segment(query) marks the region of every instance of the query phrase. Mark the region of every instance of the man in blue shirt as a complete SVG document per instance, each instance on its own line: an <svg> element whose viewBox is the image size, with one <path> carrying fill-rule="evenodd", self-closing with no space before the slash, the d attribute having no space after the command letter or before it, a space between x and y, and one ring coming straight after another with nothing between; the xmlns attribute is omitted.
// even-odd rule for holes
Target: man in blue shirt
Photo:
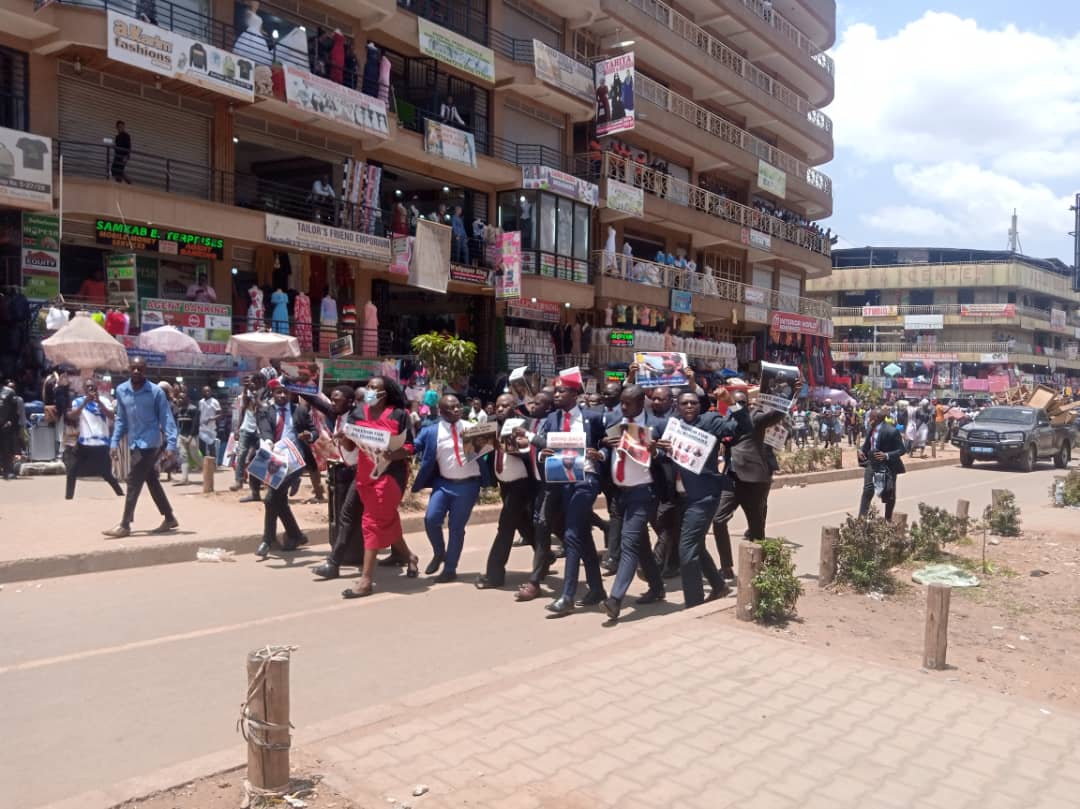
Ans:
<svg viewBox="0 0 1080 809"><path fill-rule="evenodd" d="M165 533L175 530L179 526L158 476L156 463L164 448L165 460L171 460L175 453L177 444L177 428L168 399L159 386L149 383L145 376L146 362L142 357L131 358L129 368L130 378L116 388L116 413L114 429L110 444L112 458L117 459L119 442L126 437L130 451L130 467L127 492L122 520L116 527L102 533L107 537L120 538L129 536L136 505L145 483L153 500L165 520L151 533Z"/></svg>

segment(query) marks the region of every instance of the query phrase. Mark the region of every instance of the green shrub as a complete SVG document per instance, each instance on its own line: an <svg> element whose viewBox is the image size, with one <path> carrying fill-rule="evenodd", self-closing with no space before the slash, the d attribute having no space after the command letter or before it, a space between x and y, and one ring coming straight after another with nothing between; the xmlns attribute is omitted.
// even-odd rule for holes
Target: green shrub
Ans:
<svg viewBox="0 0 1080 809"><path fill-rule="evenodd" d="M905 558L908 552L908 543L902 532L894 525L883 519L876 508L872 507L866 518L860 518L849 515L840 529L839 543L837 549L837 581L850 586L859 592L893 592L897 583L890 572L890 568Z"/></svg>
<svg viewBox="0 0 1080 809"><path fill-rule="evenodd" d="M914 558L922 560L936 560L940 555L945 545L956 542L966 536L968 528L966 519L958 518L944 509L933 507L923 503L919 503L920 520L911 526L911 548Z"/></svg>
<svg viewBox="0 0 1080 809"><path fill-rule="evenodd" d="M798 474L842 468L842 452L840 447L803 447L792 452L779 455L778 460L780 474Z"/></svg>
<svg viewBox="0 0 1080 809"><path fill-rule="evenodd" d="M781 539L765 539L759 543L763 551L763 563L761 571L754 577L752 584L757 594L757 601L753 615L755 620L767 623L783 621L794 615L796 611L796 604L803 591L801 581L796 577L790 549Z"/></svg>
<svg viewBox="0 0 1080 809"><path fill-rule="evenodd" d="M1069 472L1064 481L1052 483L1050 489L1051 502L1056 506L1080 506L1080 471L1073 470ZM1062 500L1058 503L1058 486L1061 486L1061 492Z"/></svg>
<svg viewBox="0 0 1080 809"><path fill-rule="evenodd" d="M988 526L991 533L1001 536L1014 537L1020 535L1020 509L1016 502L1015 495L1010 491L1005 491L999 500L997 507L993 505L987 506L984 512L984 519Z"/></svg>

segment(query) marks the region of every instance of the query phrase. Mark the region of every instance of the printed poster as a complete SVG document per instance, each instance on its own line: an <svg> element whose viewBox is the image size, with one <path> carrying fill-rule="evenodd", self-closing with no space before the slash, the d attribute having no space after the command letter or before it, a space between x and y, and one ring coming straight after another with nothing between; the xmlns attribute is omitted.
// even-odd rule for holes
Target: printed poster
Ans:
<svg viewBox="0 0 1080 809"><path fill-rule="evenodd" d="M521 235L519 231L512 231L499 234L497 245L501 274L497 278L497 298L504 299L513 299L520 298L522 293L521 262Z"/></svg>
<svg viewBox="0 0 1080 809"><path fill-rule="evenodd" d="M688 366L686 353L672 352L641 352L634 355L634 362L638 365L637 378L637 384L644 388L651 388L664 386L679 387L687 384L686 370Z"/></svg>
<svg viewBox="0 0 1080 809"><path fill-rule="evenodd" d="M785 412L790 410L800 389L800 370L796 367L763 362L762 367L760 389L757 399L758 403L767 409Z"/></svg>
<svg viewBox="0 0 1080 809"><path fill-rule="evenodd" d="M590 67L539 40L533 39L534 72L537 79L544 83L557 88L587 103L593 103L595 96L594 73Z"/></svg>
<svg viewBox="0 0 1080 809"><path fill-rule="evenodd" d="M599 187L595 184L558 170L542 165L527 165L522 167L522 188L544 190L596 207L599 202Z"/></svg>
<svg viewBox="0 0 1080 809"><path fill-rule="evenodd" d="M765 444L779 451L784 451L788 436L788 430L781 425L774 425L765 430L763 440Z"/></svg>
<svg viewBox="0 0 1080 809"><path fill-rule="evenodd" d="M652 437L652 428L648 426L634 423L621 424L620 441L615 451L620 454L626 459L646 468L650 466L651 460L651 453L649 447Z"/></svg>
<svg viewBox="0 0 1080 809"><path fill-rule="evenodd" d="M0 127L0 202L13 207L45 211L53 210L53 147L51 139L22 131Z"/></svg>
<svg viewBox="0 0 1080 809"><path fill-rule="evenodd" d="M461 163L475 168L477 165L475 140L472 133L426 118L425 123L425 136L424 143L425 151L447 160Z"/></svg>
<svg viewBox="0 0 1080 809"><path fill-rule="evenodd" d="M635 124L634 99L634 54L632 52L597 62L594 67L596 110L596 137L602 137L633 129Z"/></svg>
<svg viewBox="0 0 1080 809"><path fill-rule="evenodd" d="M107 302L109 306L122 309L131 317L135 317L137 300L136 255L128 252L127 254L111 254L106 256L106 278Z"/></svg>
<svg viewBox="0 0 1080 809"><path fill-rule="evenodd" d="M286 390L301 394L318 395L322 389L321 379L322 375L322 369L318 360L287 360L280 363L281 373L290 380L285 385Z"/></svg>
<svg viewBox="0 0 1080 809"><path fill-rule="evenodd" d="M287 64L282 67L284 77L285 99L289 106L385 139L389 138L389 121L385 102L381 100L315 75L294 66Z"/></svg>
<svg viewBox="0 0 1080 809"><path fill-rule="evenodd" d="M470 462L494 451L498 442L499 428L495 422L486 422L465 428L462 432L463 449L466 462Z"/></svg>
<svg viewBox="0 0 1080 809"><path fill-rule="evenodd" d="M407 276L409 275L414 243L414 237L410 236L394 236L391 241L391 245L392 255L389 270L392 273Z"/></svg>
<svg viewBox="0 0 1080 809"><path fill-rule="evenodd" d="M451 251L451 227L420 218L417 223L416 234L413 244L413 253L410 265L409 285L445 294L448 285Z"/></svg>
<svg viewBox="0 0 1080 809"><path fill-rule="evenodd" d="M294 443L287 439L282 439L272 446L272 450L261 446L248 467L248 474L274 489L278 488L293 474L303 469L305 465L302 453Z"/></svg>
<svg viewBox="0 0 1080 809"><path fill-rule="evenodd" d="M389 454L399 449L404 445L408 433L391 434L389 431L352 424L344 424L341 429L346 438L354 443L358 449L366 455L373 463L373 467L369 475L370 479L378 479L390 465Z"/></svg>
<svg viewBox="0 0 1080 809"><path fill-rule="evenodd" d="M514 368L509 376L508 385L509 391L517 397L519 403L525 403L532 402L536 392L539 388L539 382L538 375L533 372L526 366Z"/></svg>
<svg viewBox="0 0 1080 809"><path fill-rule="evenodd" d="M671 443L670 455L675 464L691 473L699 474L703 471L705 463L716 444L718 438L712 434L677 419L670 419L661 440Z"/></svg>
<svg viewBox="0 0 1080 809"><path fill-rule="evenodd" d="M422 53L490 84L495 84L495 59L493 50L419 16L418 19L418 47Z"/></svg>
<svg viewBox="0 0 1080 809"><path fill-rule="evenodd" d="M759 158L757 181L758 187L763 191L781 198L786 198L786 173L780 169Z"/></svg>
<svg viewBox="0 0 1080 809"><path fill-rule="evenodd" d="M57 216L22 212L22 240L20 258L23 288L26 297L33 300L48 300L56 297L60 290L60 245L59 220Z"/></svg>
<svg viewBox="0 0 1080 809"><path fill-rule="evenodd" d="M607 182L607 188L606 207L612 210L616 210L637 217L644 217L644 189L609 178Z"/></svg>
<svg viewBox="0 0 1080 809"><path fill-rule="evenodd" d="M544 478L549 483L572 483L585 481L584 472L586 441L586 434L582 432L553 432L546 435L547 449L554 453L544 458Z"/></svg>

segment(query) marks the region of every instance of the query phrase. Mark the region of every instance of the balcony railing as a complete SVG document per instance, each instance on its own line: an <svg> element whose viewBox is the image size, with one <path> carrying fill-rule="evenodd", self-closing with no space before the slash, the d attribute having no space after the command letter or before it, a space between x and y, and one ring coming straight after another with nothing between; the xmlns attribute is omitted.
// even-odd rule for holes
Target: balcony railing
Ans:
<svg viewBox="0 0 1080 809"><path fill-rule="evenodd" d="M769 95L785 106L804 116L810 123L828 133L832 134L832 121L826 114L812 105L807 99L758 68L744 57L711 35L691 20L658 0L625 0L629 5L668 28L695 48L702 51L725 68Z"/></svg>
<svg viewBox="0 0 1080 809"><path fill-rule="evenodd" d="M603 176L640 187L646 192L677 204L692 208L731 223L763 233L824 256L831 256L831 240L814 228L786 222L779 218L765 213L646 166L617 156L610 152L605 152L602 157L602 167L591 167L591 173L597 168L601 168Z"/></svg>
<svg viewBox="0 0 1080 809"><path fill-rule="evenodd" d="M719 115L672 91L639 72L635 70L634 87L636 100L644 101L673 114L702 130L723 140L758 158L762 159L791 175L805 180L808 184L832 196L832 183L828 176L744 130Z"/></svg>
<svg viewBox="0 0 1080 809"><path fill-rule="evenodd" d="M940 342L929 344L913 343L831 342L832 352L849 353L882 353L890 355L911 354L960 353L1008 353L1010 349L1008 342ZM1012 350L1016 352L1017 346L1013 344Z"/></svg>
<svg viewBox="0 0 1080 809"><path fill-rule="evenodd" d="M825 301L784 294L776 291L716 277L710 273L699 272L616 253L599 250L593 252L593 263L596 271L604 276L655 287L683 290L736 303L749 303L777 311L797 313L825 319L831 318L831 308Z"/></svg>
<svg viewBox="0 0 1080 809"><path fill-rule="evenodd" d="M912 315L940 314L945 315L963 315L963 309L969 304L934 304L932 305L893 305L897 316ZM1049 322L1051 317L1051 310L1017 304L1007 304L1015 307L1015 316L1029 317ZM863 317L863 307L859 306L852 307L833 307L833 317ZM1070 325L1080 326L1080 313L1073 313L1068 316L1067 321ZM995 315L984 313L979 317L971 320L1010 317L1003 313ZM879 317L869 316L871 321L880 319ZM973 304L977 307L982 304Z"/></svg>
<svg viewBox="0 0 1080 809"><path fill-rule="evenodd" d="M805 34L779 13L772 9L771 5L767 8L763 0L741 0L744 6L766 22L770 26L787 38L813 62L832 78L835 73L835 65L833 59L816 46Z"/></svg>

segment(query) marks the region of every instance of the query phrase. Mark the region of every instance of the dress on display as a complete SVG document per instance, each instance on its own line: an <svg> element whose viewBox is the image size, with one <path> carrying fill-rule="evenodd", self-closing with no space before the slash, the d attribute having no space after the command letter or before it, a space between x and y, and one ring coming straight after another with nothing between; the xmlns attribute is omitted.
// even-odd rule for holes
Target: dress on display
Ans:
<svg viewBox="0 0 1080 809"><path fill-rule="evenodd" d="M272 315L272 328L274 332L282 334L289 334L288 295L283 291L279 289L271 294L270 301L273 306Z"/></svg>
<svg viewBox="0 0 1080 809"><path fill-rule="evenodd" d="M340 31L335 30L333 34L333 42L330 49L329 60L329 77L331 81L339 84L343 84L345 57L345 38Z"/></svg>
<svg viewBox="0 0 1080 809"><path fill-rule="evenodd" d="M320 350L328 353L330 342L337 339L338 310L335 299L328 294L322 300L320 306Z"/></svg>
<svg viewBox="0 0 1080 809"><path fill-rule="evenodd" d="M310 298L302 292L296 296L294 313L296 325L296 336L299 342L301 350L306 352L312 350L312 315Z"/></svg>
<svg viewBox="0 0 1080 809"><path fill-rule="evenodd" d="M261 329L264 323L264 303L262 290L256 286L249 288L250 305L248 311L248 331L257 331Z"/></svg>
<svg viewBox="0 0 1080 809"><path fill-rule="evenodd" d="M364 307L364 326L362 342L362 354L365 356L375 356L378 352L378 310L375 304L368 300Z"/></svg>

